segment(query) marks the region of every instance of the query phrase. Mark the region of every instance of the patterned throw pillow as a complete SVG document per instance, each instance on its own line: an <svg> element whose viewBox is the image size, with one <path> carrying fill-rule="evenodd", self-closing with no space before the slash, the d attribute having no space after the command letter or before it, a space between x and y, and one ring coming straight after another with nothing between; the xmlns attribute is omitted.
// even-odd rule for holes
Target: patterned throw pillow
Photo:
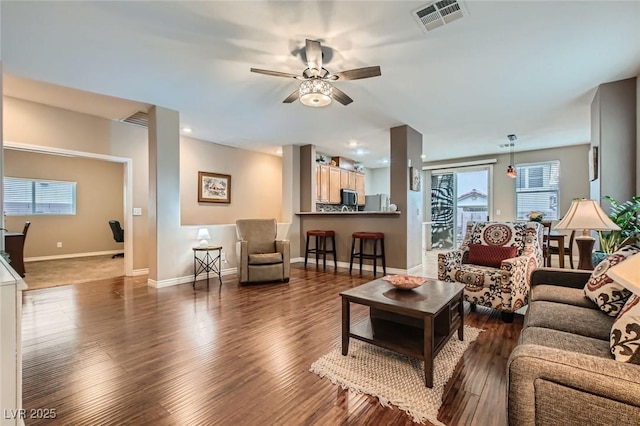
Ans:
<svg viewBox="0 0 640 426"><path fill-rule="evenodd" d="M477 222L473 230L469 243L472 244L480 244L492 246L513 246L517 247L517 252L516 256L521 256L524 250L527 224L526 222L504 222L500 223L492 222Z"/></svg>
<svg viewBox="0 0 640 426"><path fill-rule="evenodd" d="M469 244L469 253L467 263L477 265L489 266L490 267L499 268L503 260L516 257L517 251L517 247L507 246L506 247L475 244Z"/></svg>
<svg viewBox="0 0 640 426"><path fill-rule="evenodd" d="M632 293L610 277L607 273L610 268L635 254L640 252L640 247L635 245L627 245L609 256L596 267L584 288L585 297L586 296L599 306L601 310L611 316L617 316Z"/></svg>
<svg viewBox="0 0 640 426"><path fill-rule="evenodd" d="M610 337L610 348L615 360L628 363L640 364L640 296L634 294L629 299L619 314L612 327Z"/></svg>

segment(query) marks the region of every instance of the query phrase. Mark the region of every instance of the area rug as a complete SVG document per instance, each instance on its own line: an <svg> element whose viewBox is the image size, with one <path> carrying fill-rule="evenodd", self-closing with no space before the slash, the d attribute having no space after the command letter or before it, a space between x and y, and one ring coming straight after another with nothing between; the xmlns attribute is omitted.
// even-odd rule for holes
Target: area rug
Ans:
<svg viewBox="0 0 640 426"><path fill-rule="evenodd" d="M483 330L464 325L464 341L459 341L456 333L452 336L436 357L434 361L434 385L432 389L425 387L424 378L423 361L407 357L354 339L350 339L348 356L342 356L340 347L324 355L312 364L310 371L344 388L359 393L376 397L383 406L395 406L409 414L415 422L422 423L428 421L436 425L443 425L437 418L446 383L452 376L458 362L467 348Z"/></svg>

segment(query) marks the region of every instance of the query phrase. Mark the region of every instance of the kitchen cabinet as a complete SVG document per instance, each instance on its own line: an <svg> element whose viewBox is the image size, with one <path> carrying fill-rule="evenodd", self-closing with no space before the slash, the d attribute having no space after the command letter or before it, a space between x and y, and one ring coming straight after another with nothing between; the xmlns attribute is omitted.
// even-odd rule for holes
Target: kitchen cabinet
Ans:
<svg viewBox="0 0 640 426"><path fill-rule="evenodd" d="M341 200L341 189L348 189L358 191L358 205L365 205L365 177L363 173L323 164L316 164L316 202L321 203L336 204L340 204Z"/></svg>
<svg viewBox="0 0 640 426"><path fill-rule="evenodd" d="M365 204L365 178L364 174L360 173L355 173L355 190L357 191L358 197L358 205L360 206Z"/></svg>
<svg viewBox="0 0 640 426"><path fill-rule="evenodd" d="M22 406L22 333L21 329L22 317L22 292L27 289L27 285L22 279L0 255L0 323L3 327L0 327L0 366L2 373L2 389L0 393L0 404L4 414L0 424L5 425L25 425L18 415L10 417L9 413L18 413Z"/></svg>
<svg viewBox="0 0 640 426"><path fill-rule="evenodd" d="M349 187L349 174L351 173L353 173L348 170L342 169L340 169L341 181L341 188L345 188L348 189Z"/></svg>
<svg viewBox="0 0 640 426"><path fill-rule="evenodd" d="M341 201L341 191L340 193L341 185L341 169L334 167L329 167L329 204L339 204Z"/></svg>
<svg viewBox="0 0 640 426"><path fill-rule="evenodd" d="M318 171L317 176L320 178L316 180L318 185L317 190L317 202L329 203L329 172L330 166L326 165L318 165Z"/></svg>

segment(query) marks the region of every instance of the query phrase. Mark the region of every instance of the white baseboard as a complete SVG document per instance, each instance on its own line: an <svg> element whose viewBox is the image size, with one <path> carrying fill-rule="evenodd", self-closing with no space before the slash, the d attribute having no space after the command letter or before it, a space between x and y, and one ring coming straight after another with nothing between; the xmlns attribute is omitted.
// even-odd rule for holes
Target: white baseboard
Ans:
<svg viewBox="0 0 640 426"><path fill-rule="evenodd" d="M386 270L388 274L406 274L408 273L406 269L395 268L387 267ZM351 263L347 262L337 261L337 266L343 268L349 268L350 264ZM373 271L373 264L363 264L362 268L364 272L365 271ZM327 267L332 267L334 263L333 260L328 258L326 264L327 262ZM315 256L314 258L309 258L307 264L316 264ZM359 263L354 261L353 266L353 270L359 270ZM380 264L376 267L378 272L382 272L383 270ZM299 258L298 262L304 263L304 258ZM320 259L318 264L322 265L322 260ZM422 269L422 264L418 266ZM291 261L294 263L294 260Z"/></svg>
<svg viewBox="0 0 640 426"><path fill-rule="evenodd" d="M154 288L161 288L188 283L192 283L194 279L193 275L188 275L165 280L155 281L157 280L148 279L148 286ZM420 273L422 270L422 265L418 265L408 270L404 269L386 267L387 274L405 274L413 272L414 273ZM234 267L230 268L224 269L220 272L222 276L237 274L237 268ZM349 268L349 263L338 261L337 263L338 267L345 268ZM291 259L291 263L301 263L305 262L303 257ZM363 264L363 271L373 271L373 265ZM308 264L315 264L315 258L311 259L308 259ZM381 273L383 272L381 264L377 266L377 271ZM334 261L328 259L327 262L328 266L332 266ZM210 274L210 279L214 280L217 278L215 274ZM202 273L198 275L198 279L202 279L203 275L206 276L206 273ZM359 270L359 265L354 263L354 270ZM143 274L137 274L136 271L144 271L142 270L135 270L133 275L145 275Z"/></svg>
<svg viewBox="0 0 640 426"><path fill-rule="evenodd" d="M148 286L154 288L161 288L183 284L188 283L193 283L194 279L193 275L184 276L165 280L159 281L148 279ZM236 274L238 268L232 267L234 268L221 269L221 276L224 276ZM216 274L210 272L209 278L212 280L218 279L217 278ZM198 274L198 279L202 279L203 274L206 278L206 273Z"/></svg>
<svg viewBox="0 0 640 426"><path fill-rule="evenodd" d="M33 257L25 258L23 262L30 262L50 260L54 260L74 258L87 257L107 255L111 255L118 254L124 252L121 250L110 250L108 251L93 252L77 253L65 254L61 255L45 256Z"/></svg>
<svg viewBox="0 0 640 426"><path fill-rule="evenodd" d="M424 265L422 263L420 264L408 269L406 273L411 275L416 274L416 275L420 275L422 274Z"/></svg>

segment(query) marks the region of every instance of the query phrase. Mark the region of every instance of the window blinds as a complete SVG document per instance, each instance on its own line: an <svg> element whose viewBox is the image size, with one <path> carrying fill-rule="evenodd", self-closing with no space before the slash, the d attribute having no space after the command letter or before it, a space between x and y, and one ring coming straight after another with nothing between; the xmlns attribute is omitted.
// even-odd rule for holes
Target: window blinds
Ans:
<svg viewBox="0 0 640 426"><path fill-rule="evenodd" d="M4 211L6 215L14 216L18 215L76 215L76 182L54 181L8 177L4 177Z"/></svg>
<svg viewBox="0 0 640 426"><path fill-rule="evenodd" d="M530 212L535 211L544 213L544 218L548 220L554 220L559 218L558 206L559 204L559 183L560 165L559 161L549 161L549 162L525 164L516 165L517 174L516 183L516 219L521 220L527 220Z"/></svg>

